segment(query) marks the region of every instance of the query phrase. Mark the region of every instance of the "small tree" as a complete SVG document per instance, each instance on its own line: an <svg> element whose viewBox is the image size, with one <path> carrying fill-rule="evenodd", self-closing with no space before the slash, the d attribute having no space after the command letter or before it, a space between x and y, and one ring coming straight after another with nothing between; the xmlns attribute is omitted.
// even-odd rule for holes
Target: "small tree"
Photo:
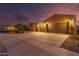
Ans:
<svg viewBox="0 0 79 59"><path fill-rule="evenodd" d="M22 33L26 30L24 30L24 25L21 23L20 23L16 25L17 31L18 33Z"/></svg>
<svg viewBox="0 0 79 59"><path fill-rule="evenodd" d="M29 20L29 18L26 18L22 16L16 16L17 18L18 24L16 25L17 31L18 32L23 32L29 29L28 28L28 27L22 23L26 20Z"/></svg>

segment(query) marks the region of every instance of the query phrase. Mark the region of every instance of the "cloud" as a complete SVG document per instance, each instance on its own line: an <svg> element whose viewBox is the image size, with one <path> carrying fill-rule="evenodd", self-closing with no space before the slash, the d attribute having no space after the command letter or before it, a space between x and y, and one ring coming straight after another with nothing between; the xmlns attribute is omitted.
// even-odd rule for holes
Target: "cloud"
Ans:
<svg viewBox="0 0 79 59"><path fill-rule="evenodd" d="M59 14L72 14L76 15L77 19L78 22L79 18L79 4L57 4L55 5L51 5L47 7L45 7L42 9L41 9L40 13L42 13L42 14L41 18L43 18L42 15L43 17L44 15L44 19L56 13Z"/></svg>
<svg viewBox="0 0 79 59"><path fill-rule="evenodd" d="M26 5L28 4L21 5L17 5L17 6L16 8L14 4L14 7L12 4L13 8L10 6L7 8L6 5L4 9L4 7L1 7L0 12L0 18L1 18L5 17L7 21L7 22L4 23L8 23L8 20L12 19L11 23L12 22L15 22L17 18L13 15L17 14L20 15L26 18L27 19L28 18L30 19L24 22L27 23L29 22L27 21L31 22L31 21L35 22L39 21L44 20L50 16L56 13L63 14L73 14L77 16L77 21L79 21L79 4L76 3L72 4L74 3L67 4L69 3L61 4L63 3L58 3L54 4L53 3L49 4L32 4ZM7 4L7 6L8 6L8 5ZM10 7L10 8L9 9L9 7ZM9 23L10 23L10 22L9 21Z"/></svg>

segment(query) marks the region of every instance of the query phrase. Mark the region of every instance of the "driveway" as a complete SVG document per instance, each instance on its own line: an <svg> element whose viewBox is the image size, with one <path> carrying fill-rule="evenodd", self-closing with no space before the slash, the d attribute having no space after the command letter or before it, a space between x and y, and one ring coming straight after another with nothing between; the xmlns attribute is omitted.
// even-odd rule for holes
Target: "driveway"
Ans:
<svg viewBox="0 0 79 59"><path fill-rule="evenodd" d="M77 52L72 51L62 48L61 46L66 40L69 36L70 35L62 34L51 33L37 32L25 32L27 33L17 34L8 34L10 33L6 34L8 33L4 34L0 34L0 40L3 45L4 45L9 56L73 56L71 55L75 56L73 55L79 55Z"/></svg>

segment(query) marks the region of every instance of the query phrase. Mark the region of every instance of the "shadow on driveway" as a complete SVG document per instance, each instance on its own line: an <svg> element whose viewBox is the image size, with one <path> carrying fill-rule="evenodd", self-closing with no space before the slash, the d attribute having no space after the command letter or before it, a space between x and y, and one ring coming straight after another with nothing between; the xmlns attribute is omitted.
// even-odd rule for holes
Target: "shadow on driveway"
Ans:
<svg viewBox="0 0 79 59"><path fill-rule="evenodd" d="M69 37L61 46L61 47L72 51L77 52L79 53L79 38L73 37Z"/></svg>

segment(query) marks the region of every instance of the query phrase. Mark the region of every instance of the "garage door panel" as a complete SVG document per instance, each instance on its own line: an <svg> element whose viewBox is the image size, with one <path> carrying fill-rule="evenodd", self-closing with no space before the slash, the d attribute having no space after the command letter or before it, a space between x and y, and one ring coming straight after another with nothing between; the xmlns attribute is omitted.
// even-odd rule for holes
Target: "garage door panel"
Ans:
<svg viewBox="0 0 79 59"><path fill-rule="evenodd" d="M55 23L51 24L51 26L49 30L50 32L57 33L62 33L66 34L67 32L67 23L66 22L64 23Z"/></svg>

